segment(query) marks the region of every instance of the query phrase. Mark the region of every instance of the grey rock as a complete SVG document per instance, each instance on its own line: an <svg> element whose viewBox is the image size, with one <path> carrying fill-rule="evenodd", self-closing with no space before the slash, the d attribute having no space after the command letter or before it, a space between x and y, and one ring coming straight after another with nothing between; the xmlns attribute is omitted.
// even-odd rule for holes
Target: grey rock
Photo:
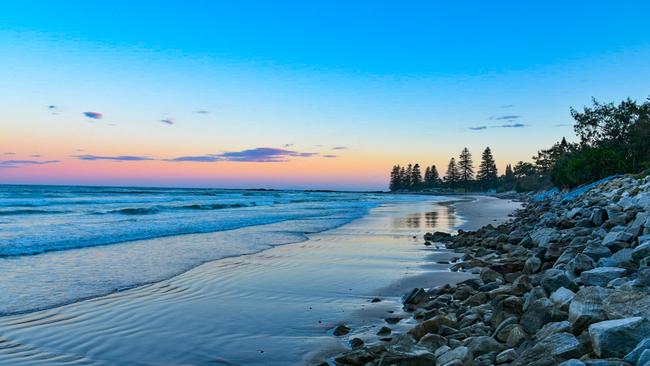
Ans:
<svg viewBox="0 0 650 366"><path fill-rule="evenodd" d="M553 322L545 324L535 335L535 339L538 341L542 340L547 337L554 334L558 333L567 332L571 332L571 324L567 321L562 321L558 322Z"/></svg>
<svg viewBox="0 0 650 366"><path fill-rule="evenodd" d="M595 226L601 226L608 219L608 215L606 210L599 208L593 211L591 216L591 220Z"/></svg>
<svg viewBox="0 0 650 366"><path fill-rule="evenodd" d="M436 358L436 365L444 365L450 362L455 361L459 361L463 363L469 363L473 358L469 349L463 345L452 350L447 351Z"/></svg>
<svg viewBox="0 0 650 366"><path fill-rule="evenodd" d="M569 305L575 296L575 293L572 291L563 287L561 287L551 294L550 299L553 302L555 306L563 310L568 310Z"/></svg>
<svg viewBox="0 0 650 366"><path fill-rule="evenodd" d="M577 292L574 300L570 303L569 310L568 319L575 334L579 334L591 324L606 320L608 319L603 302L608 295L610 291L604 288L595 286L584 288Z"/></svg>
<svg viewBox="0 0 650 366"><path fill-rule="evenodd" d="M524 264L523 272L529 274L531 274L536 272L540 269L542 264L541 259L537 258L539 257L532 256L527 259Z"/></svg>
<svg viewBox="0 0 650 366"><path fill-rule="evenodd" d="M474 357L482 355L491 352L499 352L504 349L504 346L498 342L493 338L489 336L480 336L474 337L467 338L465 345L470 351Z"/></svg>
<svg viewBox="0 0 650 366"><path fill-rule="evenodd" d="M633 235L625 231L610 231L605 237L603 240L602 244L605 246L610 247L613 243L618 242L629 242L633 237Z"/></svg>
<svg viewBox="0 0 650 366"><path fill-rule="evenodd" d="M622 277L626 273L625 269L614 267L601 267L583 272L580 276L580 281L585 284L589 286L606 286L611 280Z"/></svg>
<svg viewBox="0 0 650 366"><path fill-rule="evenodd" d="M500 364L513 361L517 358L517 353L515 349L511 348L498 353L496 357L496 364Z"/></svg>
<svg viewBox="0 0 650 366"><path fill-rule="evenodd" d="M634 249L632 253L632 259L637 262L646 257L650 257L650 241L647 241L642 243L635 248Z"/></svg>
<svg viewBox="0 0 650 366"><path fill-rule="evenodd" d="M579 289L578 285L567 275L565 271L555 269L548 270L542 275L541 284L543 288L547 294L551 294L560 287L564 287L573 291L578 291Z"/></svg>
<svg viewBox="0 0 650 366"><path fill-rule="evenodd" d="M628 362L632 364L637 364L639 360L639 358L644 350L650 349L650 338L645 338L638 343L633 350L628 353L624 358L624 361Z"/></svg>
<svg viewBox="0 0 650 366"><path fill-rule="evenodd" d="M580 357L582 353L580 343L574 335L569 333L558 333L548 337L537 343L532 347L526 350L517 358L513 364L515 366L540 365L556 365L564 359L571 358Z"/></svg>
<svg viewBox="0 0 650 366"><path fill-rule="evenodd" d="M515 325L510 331L506 340L506 344L511 347L516 347L528 339L528 336L523 327L519 325Z"/></svg>
<svg viewBox="0 0 650 366"><path fill-rule="evenodd" d="M585 363L577 359L569 359L571 360L567 360L559 364L558 366L585 366Z"/></svg>
<svg viewBox="0 0 650 366"><path fill-rule="evenodd" d="M405 295L402 299L403 304L407 305L408 304L418 304L422 302L427 298L427 293L425 292L427 291L422 288L414 288L409 294Z"/></svg>
<svg viewBox="0 0 650 366"><path fill-rule="evenodd" d="M533 302L528 309L523 315L519 323L528 334L534 334L546 323L562 320L563 314L558 309L554 307L550 299L546 298L542 298Z"/></svg>
<svg viewBox="0 0 650 366"><path fill-rule="evenodd" d="M580 275L583 272L595 268L596 264L593 259L589 256L583 253L578 253L568 264L568 270L576 275Z"/></svg>
<svg viewBox="0 0 650 366"><path fill-rule="evenodd" d="M443 346L446 346L448 342L446 338L440 335L431 333L424 336L419 340L418 345L426 348L432 351L436 350Z"/></svg>
<svg viewBox="0 0 650 366"><path fill-rule="evenodd" d="M594 261L598 261L601 258L606 257L610 257L612 254L611 250L602 244L590 243L585 248L582 253L591 257Z"/></svg>
<svg viewBox="0 0 650 366"><path fill-rule="evenodd" d="M650 364L650 349L645 349L640 356L637 364L640 365L644 366Z"/></svg>
<svg viewBox="0 0 650 366"><path fill-rule="evenodd" d="M604 321L589 325L589 333L593 349L595 354L600 357L616 357L621 358L633 350L636 345L642 340L650 336L650 321L642 317L632 317L628 318Z"/></svg>

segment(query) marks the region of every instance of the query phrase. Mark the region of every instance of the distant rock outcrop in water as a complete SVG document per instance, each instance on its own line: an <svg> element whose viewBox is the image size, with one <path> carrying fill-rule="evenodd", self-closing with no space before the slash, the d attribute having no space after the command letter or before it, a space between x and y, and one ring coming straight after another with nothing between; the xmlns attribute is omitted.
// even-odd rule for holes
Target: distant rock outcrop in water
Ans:
<svg viewBox="0 0 650 366"><path fill-rule="evenodd" d="M638 179L626 176L612 179L567 198L557 192L527 205L512 222L497 227L487 226L473 232L462 232L450 238L428 233L425 240L445 243L447 247L463 253L463 260L453 265L451 270L472 272L479 276L456 285L414 290L404 298L404 309L412 313L418 325L401 335L386 329L384 333L393 335L376 344L368 344L331 358L336 365L565 365L627 365L650 366L650 177Z"/></svg>

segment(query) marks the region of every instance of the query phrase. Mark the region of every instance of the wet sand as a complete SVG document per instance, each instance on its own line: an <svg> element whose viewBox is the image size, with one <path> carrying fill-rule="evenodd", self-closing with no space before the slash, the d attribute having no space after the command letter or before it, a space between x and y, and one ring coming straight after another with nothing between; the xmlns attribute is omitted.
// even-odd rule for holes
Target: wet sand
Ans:
<svg viewBox="0 0 650 366"><path fill-rule="evenodd" d="M372 210L369 215L333 230L309 236L307 241L273 248L260 253L210 262L167 280L109 295L42 311L0 318L0 364L21 365L274 365L303 364L343 346L345 340L331 336L331 329L343 322L352 327L354 336L371 337L385 316L399 316L400 296L412 287L427 287L464 280L468 274L448 272L448 265L434 262L451 260L455 255L444 250L424 247L421 238L425 231L452 231L456 228L472 229L474 221L496 223L507 218L513 207L509 202L487 197L451 205L441 205L424 196L421 202L385 205ZM376 297L383 299L378 303L369 302Z"/></svg>

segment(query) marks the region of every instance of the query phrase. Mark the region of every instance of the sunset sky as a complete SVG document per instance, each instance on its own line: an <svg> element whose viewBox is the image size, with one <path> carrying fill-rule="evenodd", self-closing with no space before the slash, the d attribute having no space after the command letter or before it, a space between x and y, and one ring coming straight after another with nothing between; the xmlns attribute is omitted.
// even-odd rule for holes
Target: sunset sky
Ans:
<svg viewBox="0 0 650 366"><path fill-rule="evenodd" d="M650 3L646 1L443 2L415 1L3 1L0 6L0 183L113 185L254 188L386 189L390 166L412 162L437 165L442 174L449 159L467 145L477 162L484 147L491 146L500 169L519 160L528 160L538 150L564 137L574 139L569 107L589 104L592 97L602 101L618 101L626 97L642 100L650 95Z"/></svg>

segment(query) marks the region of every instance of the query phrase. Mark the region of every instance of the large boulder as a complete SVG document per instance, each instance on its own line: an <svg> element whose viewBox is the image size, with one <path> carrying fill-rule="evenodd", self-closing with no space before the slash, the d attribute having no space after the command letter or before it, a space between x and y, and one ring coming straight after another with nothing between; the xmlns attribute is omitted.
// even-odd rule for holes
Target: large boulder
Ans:
<svg viewBox="0 0 650 366"><path fill-rule="evenodd" d="M547 298L544 298L533 301L521 318L520 324L527 333L532 334L536 333L544 324L551 322L560 321L565 319L566 313L562 312L556 308L551 300Z"/></svg>
<svg viewBox="0 0 650 366"><path fill-rule="evenodd" d="M543 288L549 295L559 288L564 287L575 292L579 290L578 285L565 273L567 272L557 269L550 269L542 274L541 284Z"/></svg>
<svg viewBox="0 0 650 366"><path fill-rule="evenodd" d="M590 270L596 267L596 264L593 259L589 256L583 253L579 253L570 261L569 261L567 269L571 272L576 275L580 275L582 272Z"/></svg>
<svg viewBox="0 0 650 366"><path fill-rule="evenodd" d="M600 357L615 357L622 358L632 351L639 342L645 338L650 337L650 321L642 317L627 318L603 321L589 325L589 333L594 353Z"/></svg>
<svg viewBox="0 0 650 366"><path fill-rule="evenodd" d="M452 350L450 350L439 355L436 359L436 365L444 365L450 363L454 361L460 361L462 365L469 363L473 358L469 348L464 346L460 346Z"/></svg>
<svg viewBox="0 0 650 366"><path fill-rule="evenodd" d="M625 361L634 365L638 364L639 359L642 353L646 350L650 350L650 338L645 338L637 344L635 348L629 353L624 357L624 362Z"/></svg>
<svg viewBox="0 0 650 366"><path fill-rule="evenodd" d="M539 366L546 365L557 365L563 360L571 358L576 358L582 355L581 345L577 338L572 333L558 333L547 337L522 353L515 361L512 366L526 366L535 365Z"/></svg>

